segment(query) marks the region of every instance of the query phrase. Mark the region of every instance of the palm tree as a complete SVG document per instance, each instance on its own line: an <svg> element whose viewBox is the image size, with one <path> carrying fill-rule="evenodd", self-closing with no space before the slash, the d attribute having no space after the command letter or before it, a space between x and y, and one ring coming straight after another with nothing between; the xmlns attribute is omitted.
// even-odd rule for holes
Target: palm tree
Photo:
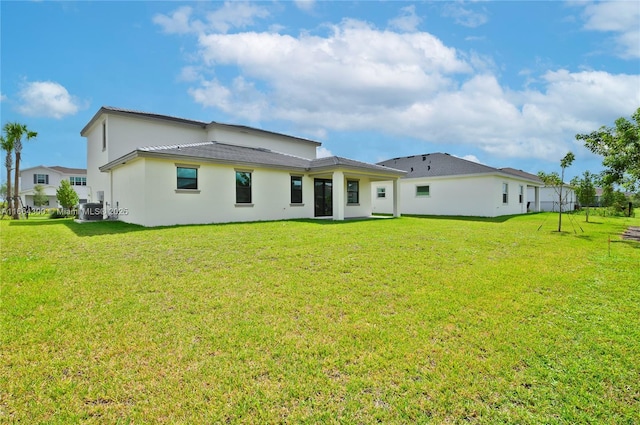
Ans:
<svg viewBox="0 0 640 425"><path fill-rule="evenodd" d="M4 128L6 136L0 136L0 146L6 153L5 161L5 165L7 172L6 192L5 199L6 197L7 206L6 210L11 215L12 208L11 197L11 174L12 164L13 140L10 136L8 130L8 123Z"/></svg>
<svg viewBox="0 0 640 425"><path fill-rule="evenodd" d="M13 138L13 147L15 154L14 193L14 204L13 219L19 219L18 209L19 189L19 167L21 158L22 142L22 137L25 137L27 141L37 136L37 132L34 132L28 129L26 125L15 122L9 123L4 127L9 127L8 133L10 138Z"/></svg>

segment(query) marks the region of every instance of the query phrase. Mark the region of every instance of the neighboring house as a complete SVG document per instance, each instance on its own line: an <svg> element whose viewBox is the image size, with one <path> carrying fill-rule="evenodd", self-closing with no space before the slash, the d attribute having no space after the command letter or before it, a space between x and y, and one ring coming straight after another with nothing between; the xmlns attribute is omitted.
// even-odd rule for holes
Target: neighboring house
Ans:
<svg viewBox="0 0 640 425"><path fill-rule="evenodd" d="M443 153L432 153L391 159L377 163L383 166L407 171L406 175L400 179L400 210L401 214L475 216L492 217L504 215L519 214L539 210L538 188L543 184L537 176L510 168L499 169L466 160ZM395 193L389 182L375 183L372 188L374 212L381 213L389 213L391 209L390 197ZM528 188L533 189L533 195L528 195Z"/></svg>
<svg viewBox="0 0 640 425"><path fill-rule="evenodd" d="M87 182L87 169L70 168L59 166L41 166L33 167L20 170L19 195L24 206L36 207L33 201L34 188L37 184L43 186L44 192L47 196L49 200L44 206L53 207L59 207L56 195L56 192L62 180L68 180L78 195L80 203L87 202L88 197Z"/></svg>
<svg viewBox="0 0 640 425"><path fill-rule="evenodd" d="M104 215L124 221L149 226L328 217L338 220L372 215L371 185L379 181L397 181L405 173L400 170L338 157L316 158L316 151L320 144L314 141L244 126L199 121L103 106L82 130L81 135L87 138L87 178L92 202L103 202ZM399 216L398 202L391 212Z"/></svg>
<svg viewBox="0 0 640 425"><path fill-rule="evenodd" d="M559 212L560 207L559 188L555 188L550 186L544 186L540 188L540 211ZM577 198L574 190L569 184L564 184L562 188L562 198L563 200L562 211L572 211L576 208ZM531 188L529 193L531 196Z"/></svg>

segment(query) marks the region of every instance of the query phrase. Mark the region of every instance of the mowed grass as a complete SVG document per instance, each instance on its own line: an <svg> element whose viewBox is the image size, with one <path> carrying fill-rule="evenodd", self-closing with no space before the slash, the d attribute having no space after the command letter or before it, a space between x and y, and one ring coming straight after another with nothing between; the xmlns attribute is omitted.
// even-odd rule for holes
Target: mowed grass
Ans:
<svg viewBox="0 0 640 425"><path fill-rule="evenodd" d="M546 213L492 220L412 217L339 222L310 220L147 229L118 222L77 224L69 220L37 219L0 222L2 248L0 394L0 422L9 423L441 423L594 423L629 424L640 423L640 242L622 241L620 235L628 225L640 225L640 219L591 217L592 223L578 221L584 232L565 216L564 233L556 233L557 215Z"/></svg>

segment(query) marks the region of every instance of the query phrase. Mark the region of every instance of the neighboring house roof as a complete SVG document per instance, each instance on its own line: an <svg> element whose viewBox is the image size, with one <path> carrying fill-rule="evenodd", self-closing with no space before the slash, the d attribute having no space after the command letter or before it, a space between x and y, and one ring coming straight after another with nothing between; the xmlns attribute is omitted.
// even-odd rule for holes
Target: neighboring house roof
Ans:
<svg viewBox="0 0 640 425"><path fill-rule="evenodd" d="M344 168L357 171L376 172L385 175L393 175L398 176L405 175L404 171L388 167L356 161L340 157L327 157L312 160L263 148L246 147L217 142L203 142L187 144L166 146L153 146L139 148L99 168L102 171L108 171L131 160L141 157L147 157L170 158L197 161L205 161L219 163L237 164L251 166L261 166L290 169L302 171L321 171L325 169Z"/></svg>
<svg viewBox="0 0 640 425"><path fill-rule="evenodd" d="M75 168L71 168L59 166L49 166L48 168L56 170L64 174L87 174L87 170L85 169Z"/></svg>
<svg viewBox="0 0 640 425"><path fill-rule="evenodd" d="M87 174L87 170L80 168L71 168L59 166L50 166L38 165L40 166L31 167L19 170L22 172L28 171L39 168L43 168L53 170L60 173L65 174Z"/></svg>
<svg viewBox="0 0 640 425"><path fill-rule="evenodd" d="M401 157L379 162L378 165L394 167L408 172L403 178L407 179L412 178L437 177L489 174L500 174L527 180L538 184L542 183L538 177L528 173L513 169L499 169L460 158L444 153L433 153L429 154L415 155L405 157Z"/></svg>
<svg viewBox="0 0 640 425"><path fill-rule="evenodd" d="M543 184L543 182L540 178L539 176L520 170L508 167L504 168L500 168L500 170L508 174L512 174L520 177L527 178L533 180L535 180L542 184Z"/></svg>
<svg viewBox="0 0 640 425"><path fill-rule="evenodd" d="M98 111L81 131L80 135L85 136L85 132L97 121L102 113L107 113L125 116L132 116L155 120L159 120L189 125L205 129L209 127L214 126L233 128L243 131L249 131L280 136L320 146L322 144L312 140L270 131L242 125L220 123L215 121L207 122L182 118L173 116L157 114L134 110L107 106L103 106Z"/></svg>

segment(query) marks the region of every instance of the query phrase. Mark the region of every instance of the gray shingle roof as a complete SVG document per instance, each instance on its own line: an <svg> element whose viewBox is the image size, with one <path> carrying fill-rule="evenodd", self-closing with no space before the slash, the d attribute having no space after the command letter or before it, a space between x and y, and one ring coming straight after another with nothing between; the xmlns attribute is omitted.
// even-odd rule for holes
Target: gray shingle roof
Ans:
<svg viewBox="0 0 640 425"><path fill-rule="evenodd" d="M148 152L152 152L169 155L186 157L198 159L206 159L237 163L250 164L256 164L292 168L296 168L305 169L309 167L310 160L299 157L276 152L266 149L233 145L216 142L204 142L191 144L167 146L138 148L139 151Z"/></svg>
<svg viewBox="0 0 640 425"><path fill-rule="evenodd" d="M87 174L87 170L86 169L76 168L71 168L59 166L50 166L47 168L53 169L62 173L67 174Z"/></svg>
<svg viewBox="0 0 640 425"><path fill-rule="evenodd" d="M415 155L406 157L396 158L380 162L377 164L408 171L404 178L434 177L473 174L492 173L497 171L497 169L470 161L455 157L445 153L430 153L432 154Z"/></svg>
<svg viewBox="0 0 640 425"><path fill-rule="evenodd" d="M484 174L506 174L523 179L538 183L542 183L537 176L522 171L509 168L499 169L470 161L450 155L446 153L432 153L396 158L380 162L377 164L407 171L407 174L403 178L439 177Z"/></svg>
<svg viewBox="0 0 640 425"><path fill-rule="evenodd" d="M390 176L401 176L405 172L396 169L335 156L311 160L262 148L248 147L216 142L204 142L169 146L152 146L140 148L101 167L101 171L106 171L118 165L123 164L136 157L145 156L167 157L176 159L195 160L254 166L264 166L282 168L301 171L319 171L340 168L380 174Z"/></svg>

